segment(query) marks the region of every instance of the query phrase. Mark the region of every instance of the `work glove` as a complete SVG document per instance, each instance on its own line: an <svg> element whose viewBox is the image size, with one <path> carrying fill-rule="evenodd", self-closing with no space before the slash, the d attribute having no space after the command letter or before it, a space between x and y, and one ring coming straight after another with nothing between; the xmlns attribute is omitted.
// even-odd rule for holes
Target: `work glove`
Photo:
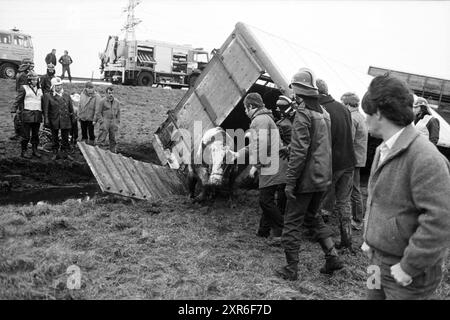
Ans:
<svg viewBox="0 0 450 320"><path fill-rule="evenodd" d="M400 263L398 263L390 267L392 277L395 279L398 284L405 287L411 284L412 282L413 281L411 276L404 272L400 265Z"/></svg>
<svg viewBox="0 0 450 320"><path fill-rule="evenodd" d="M286 197L292 199L296 199L295 193L294 189L295 191L295 186L291 185L286 185L285 189L285 193Z"/></svg>

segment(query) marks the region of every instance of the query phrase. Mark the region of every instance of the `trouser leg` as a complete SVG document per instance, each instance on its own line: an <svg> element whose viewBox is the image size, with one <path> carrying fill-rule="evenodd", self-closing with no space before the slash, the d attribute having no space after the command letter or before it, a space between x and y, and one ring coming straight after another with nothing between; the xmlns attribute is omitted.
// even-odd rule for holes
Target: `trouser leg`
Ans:
<svg viewBox="0 0 450 320"><path fill-rule="evenodd" d="M277 186L277 205L282 216L284 216L286 207L287 197L286 199L285 188L286 184L282 184Z"/></svg>
<svg viewBox="0 0 450 320"><path fill-rule="evenodd" d="M63 64L62 66L62 71L61 80L63 80L65 76L66 70L66 68Z"/></svg>
<svg viewBox="0 0 450 320"><path fill-rule="evenodd" d="M70 82L72 82L72 79L70 70L70 66L68 64L67 68L68 76Z"/></svg>
<svg viewBox="0 0 450 320"><path fill-rule="evenodd" d="M92 121L86 121L87 123L88 134L88 138L92 145L93 144L94 144L95 139L94 126Z"/></svg>
<svg viewBox="0 0 450 320"><path fill-rule="evenodd" d="M111 122L108 129L109 133L109 148L111 152L116 153L116 134L118 130L118 129L117 125L116 125Z"/></svg>
<svg viewBox="0 0 450 320"><path fill-rule="evenodd" d="M352 247L351 222L351 208L350 199L353 182L353 175L354 167L343 170L338 173L339 177L336 182L335 188L336 196L336 212L337 210L340 226L341 243L337 247L345 247L350 248Z"/></svg>
<svg viewBox="0 0 450 320"><path fill-rule="evenodd" d="M104 121L100 126L99 130L99 134L97 138L97 144L103 148L105 148L107 144L106 141L108 135L107 124L104 119Z"/></svg>
<svg viewBox="0 0 450 320"><path fill-rule="evenodd" d="M295 199L289 198L287 199L285 215L284 216L284 225L282 235L282 246L285 251L298 251L300 247L301 239L301 229L308 206L313 194L311 193L304 194L297 194Z"/></svg>
<svg viewBox="0 0 450 320"><path fill-rule="evenodd" d="M59 130L57 129L51 129L52 137L52 144L53 142L52 148L54 152L56 152L58 151L60 146L59 135Z"/></svg>
<svg viewBox="0 0 450 320"><path fill-rule="evenodd" d="M71 134L71 143L75 145L78 139L78 123L79 122L75 121L72 123Z"/></svg>
<svg viewBox="0 0 450 320"><path fill-rule="evenodd" d="M62 150L66 151L70 149L69 140L69 133L71 129L61 129L61 150Z"/></svg>
<svg viewBox="0 0 450 320"><path fill-rule="evenodd" d="M32 128L30 123L23 123L22 125L21 144L22 150L27 150L28 143L30 142L31 132Z"/></svg>
<svg viewBox="0 0 450 320"><path fill-rule="evenodd" d="M364 213L364 207L361 190L360 187L360 169L361 168L357 167L354 172L353 179L353 184L351 196L352 210L352 214L353 220L359 223L362 222Z"/></svg>
<svg viewBox="0 0 450 320"><path fill-rule="evenodd" d="M82 140L80 141L84 141L84 142L88 140L88 125L87 121L80 120L81 134Z"/></svg>
<svg viewBox="0 0 450 320"><path fill-rule="evenodd" d="M278 186L272 186L268 187L259 189L259 202L262 209L262 214L264 218L269 224L275 237L280 237L282 233L283 225L283 218L275 202L275 195Z"/></svg>

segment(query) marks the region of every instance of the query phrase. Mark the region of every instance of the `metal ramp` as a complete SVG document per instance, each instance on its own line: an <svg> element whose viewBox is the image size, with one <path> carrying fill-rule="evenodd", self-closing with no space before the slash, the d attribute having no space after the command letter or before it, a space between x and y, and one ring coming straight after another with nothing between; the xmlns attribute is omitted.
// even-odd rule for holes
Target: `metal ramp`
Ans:
<svg viewBox="0 0 450 320"><path fill-rule="evenodd" d="M139 161L117 154L102 149L98 147L88 145L83 142L78 142L78 146L87 162L97 181L102 191L142 200L155 200L176 194L183 195L187 194L187 189L184 176L176 170L165 167Z"/></svg>

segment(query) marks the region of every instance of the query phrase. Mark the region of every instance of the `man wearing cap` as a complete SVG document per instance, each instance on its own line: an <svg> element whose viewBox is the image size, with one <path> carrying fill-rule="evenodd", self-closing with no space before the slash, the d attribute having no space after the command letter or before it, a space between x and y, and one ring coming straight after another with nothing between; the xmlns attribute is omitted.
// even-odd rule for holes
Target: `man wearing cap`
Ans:
<svg viewBox="0 0 450 320"><path fill-rule="evenodd" d="M106 94L107 96L100 100L99 104L95 111L94 119L94 123L99 123L99 135L97 139L97 144L105 149L108 146L107 139L109 140L109 150L114 153L116 153L116 134L118 131L120 124L120 103L118 99L114 97L114 90L112 86L111 86L106 89Z"/></svg>
<svg viewBox="0 0 450 320"><path fill-rule="evenodd" d="M55 76L55 65L54 65L51 63L47 65L47 70L46 74L41 77L40 80L41 88L43 92L44 95L51 92L51 81Z"/></svg>
<svg viewBox="0 0 450 320"><path fill-rule="evenodd" d="M353 178L353 182L351 194L351 206L352 218L351 223L353 227L358 230L361 230L364 213L364 207L362 195L360 187L360 169L366 165L367 154L368 132L364 116L359 110L359 98L355 93L347 92L341 97L341 101L348 109L351 113L352 121L352 133L356 162Z"/></svg>
<svg viewBox="0 0 450 320"><path fill-rule="evenodd" d="M99 104L101 100L100 96L94 89L94 85L89 81L85 83L85 87L81 93L78 114L78 116L80 123L82 135L82 141L86 142L91 145L94 145L95 141L95 138L93 121L95 113L95 110L99 108Z"/></svg>
<svg viewBox="0 0 450 320"><path fill-rule="evenodd" d="M68 138L72 125L74 114L72 101L69 95L65 93L62 87L62 80L58 77L56 77L51 80L51 85L52 93L47 93L44 97L44 105L43 109L44 113L44 125L51 128L52 132L54 160L58 158L60 146L59 137L59 132L61 132L61 149L63 158L72 158L66 154L70 151L70 147Z"/></svg>
<svg viewBox="0 0 450 320"><path fill-rule="evenodd" d="M415 117L412 110L414 97L411 91L404 82L389 75L376 76L371 82L362 102L362 107L366 115L366 120L370 134L383 139L382 144L377 147L369 178L367 208L364 220L364 242L362 249L369 256L371 266L376 266L375 279L368 288L367 299L394 299L407 300L431 298L442 278L442 268L450 246L450 163L428 139L418 133L411 123Z"/></svg>
<svg viewBox="0 0 450 320"><path fill-rule="evenodd" d="M350 112L346 107L339 102L334 100L332 96L328 93L328 87L324 80L318 78L316 83L317 85L319 94L319 102L327 111L330 115L331 123L331 138L333 179L330 187L325 196L323 204L324 209L337 212L339 218L341 242L335 247L340 248L347 248L353 251L352 245L351 207L350 202L353 179L353 173L356 162L353 144L352 131L352 120Z"/></svg>
<svg viewBox="0 0 450 320"><path fill-rule="evenodd" d="M40 124L42 121L42 98L43 94L40 88L38 88L38 75L33 71L31 71L27 74L28 82L20 87L11 112L17 112L17 116L21 119L22 127L21 157L29 159L31 157L26 153L28 144L31 140L32 148L32 156L39 158L41 157L37 150L37 147L39 143L39 132Z"/></svg>
<svg viewBox="0 0 450 320"><path fill-rule="evenodd" d="M415 102L413 106L413 111L415 116L414 125L416 129L421 134L427 138L435 145L437 145L439 138L440 124L438 119L432 116L431 110L426 99L419 97Z"/></svg>
<svg viewBox="0 0 450 320"><path fill-rule="evenodd" d="M301 227L306 218L314 230L315 236L325 254L325 265L320 269L321 273L331 274L336 270L341 269L343 265L338 256L332 238L333 232L323 221L319 211L323 195L331 183L332 179L331 131L330 116L318 101L318 91L316 86L314 73L310 69L302 68L294 75L290 85L295 93L295 100L298 105L293 122L288 168L286 174L286 191L287 200L282 237L282 244L286 257L287 265L275 271L277 275L286 280L297 280L298 276L299 251L301 242Z"/></svg>
<svg viewBox="0 0 450 320"><path fill-rule="evenodd" d="M250 142L249 147L250 161L259 172L259 203L262 210L259 227L257 235L265 238L269 237L271 232L273 237L269 244L276 245L280 245L283 226L283 216L279 208L275 202L275 195L280 185L285 185L285 179L286 161L279 158L279 150L281 146L281 141L278 129L273 119L272 112L266 108L261 96L257 93L249 93L244 100L245 111L251 122L249 131L250 133ZM256 170L252 169L251 174Z"/></svg>

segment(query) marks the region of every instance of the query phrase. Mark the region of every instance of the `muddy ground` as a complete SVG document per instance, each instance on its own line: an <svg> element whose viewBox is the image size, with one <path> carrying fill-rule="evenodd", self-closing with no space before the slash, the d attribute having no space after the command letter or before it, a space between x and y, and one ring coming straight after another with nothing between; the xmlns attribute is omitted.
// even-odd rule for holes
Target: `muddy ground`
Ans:
<svg viewBox="0 0 450 320"><path fill-rule="evenodd" d="M269 246L264 240L255 236L260 214L256 190L239 190L235 208L229 208L227 202L221 199L205 206L194 204L182 195L156 201L138 201L98 193L77 200L71 199L57 203L0 205L0 299L362 299L365 293L367 260L359 250L354 254L342 252L346 267L329 277L318 272L323 262L323 255L318 245L304 237L300 254L301 262L299 280L294 282L283 281L273 276L273 269L285 263L282 248ZM95 181L81 154L74 152L75 161L59 160L51 162L49 154L41 160L24 160L19 158L20 150L18 142L8 140L13 131L9 108L15 94L13 81L0 79L0 180L8 176L13 188L12 193L3 195L7 199L21 193L43 190L50 193L72 186L95 186ZM150 135L165 118L167 110L173 108L186 91L115 86L115 93L123 103L123 118L118 140L118 152L144 161L153 162L158 161L150 145ZM67 269L75 264L81 271L81 289L69 289ZM441 299L449 299L450 279L447 268L436 296ZM78 93L83 86L65 84L64 89L69 92L75 89ZM330 222L338 241L337 221L333 217ZM355 248L361 244L361 232L355 232ZM105 87L99 86L98 90L103 94Z"/></svg>

